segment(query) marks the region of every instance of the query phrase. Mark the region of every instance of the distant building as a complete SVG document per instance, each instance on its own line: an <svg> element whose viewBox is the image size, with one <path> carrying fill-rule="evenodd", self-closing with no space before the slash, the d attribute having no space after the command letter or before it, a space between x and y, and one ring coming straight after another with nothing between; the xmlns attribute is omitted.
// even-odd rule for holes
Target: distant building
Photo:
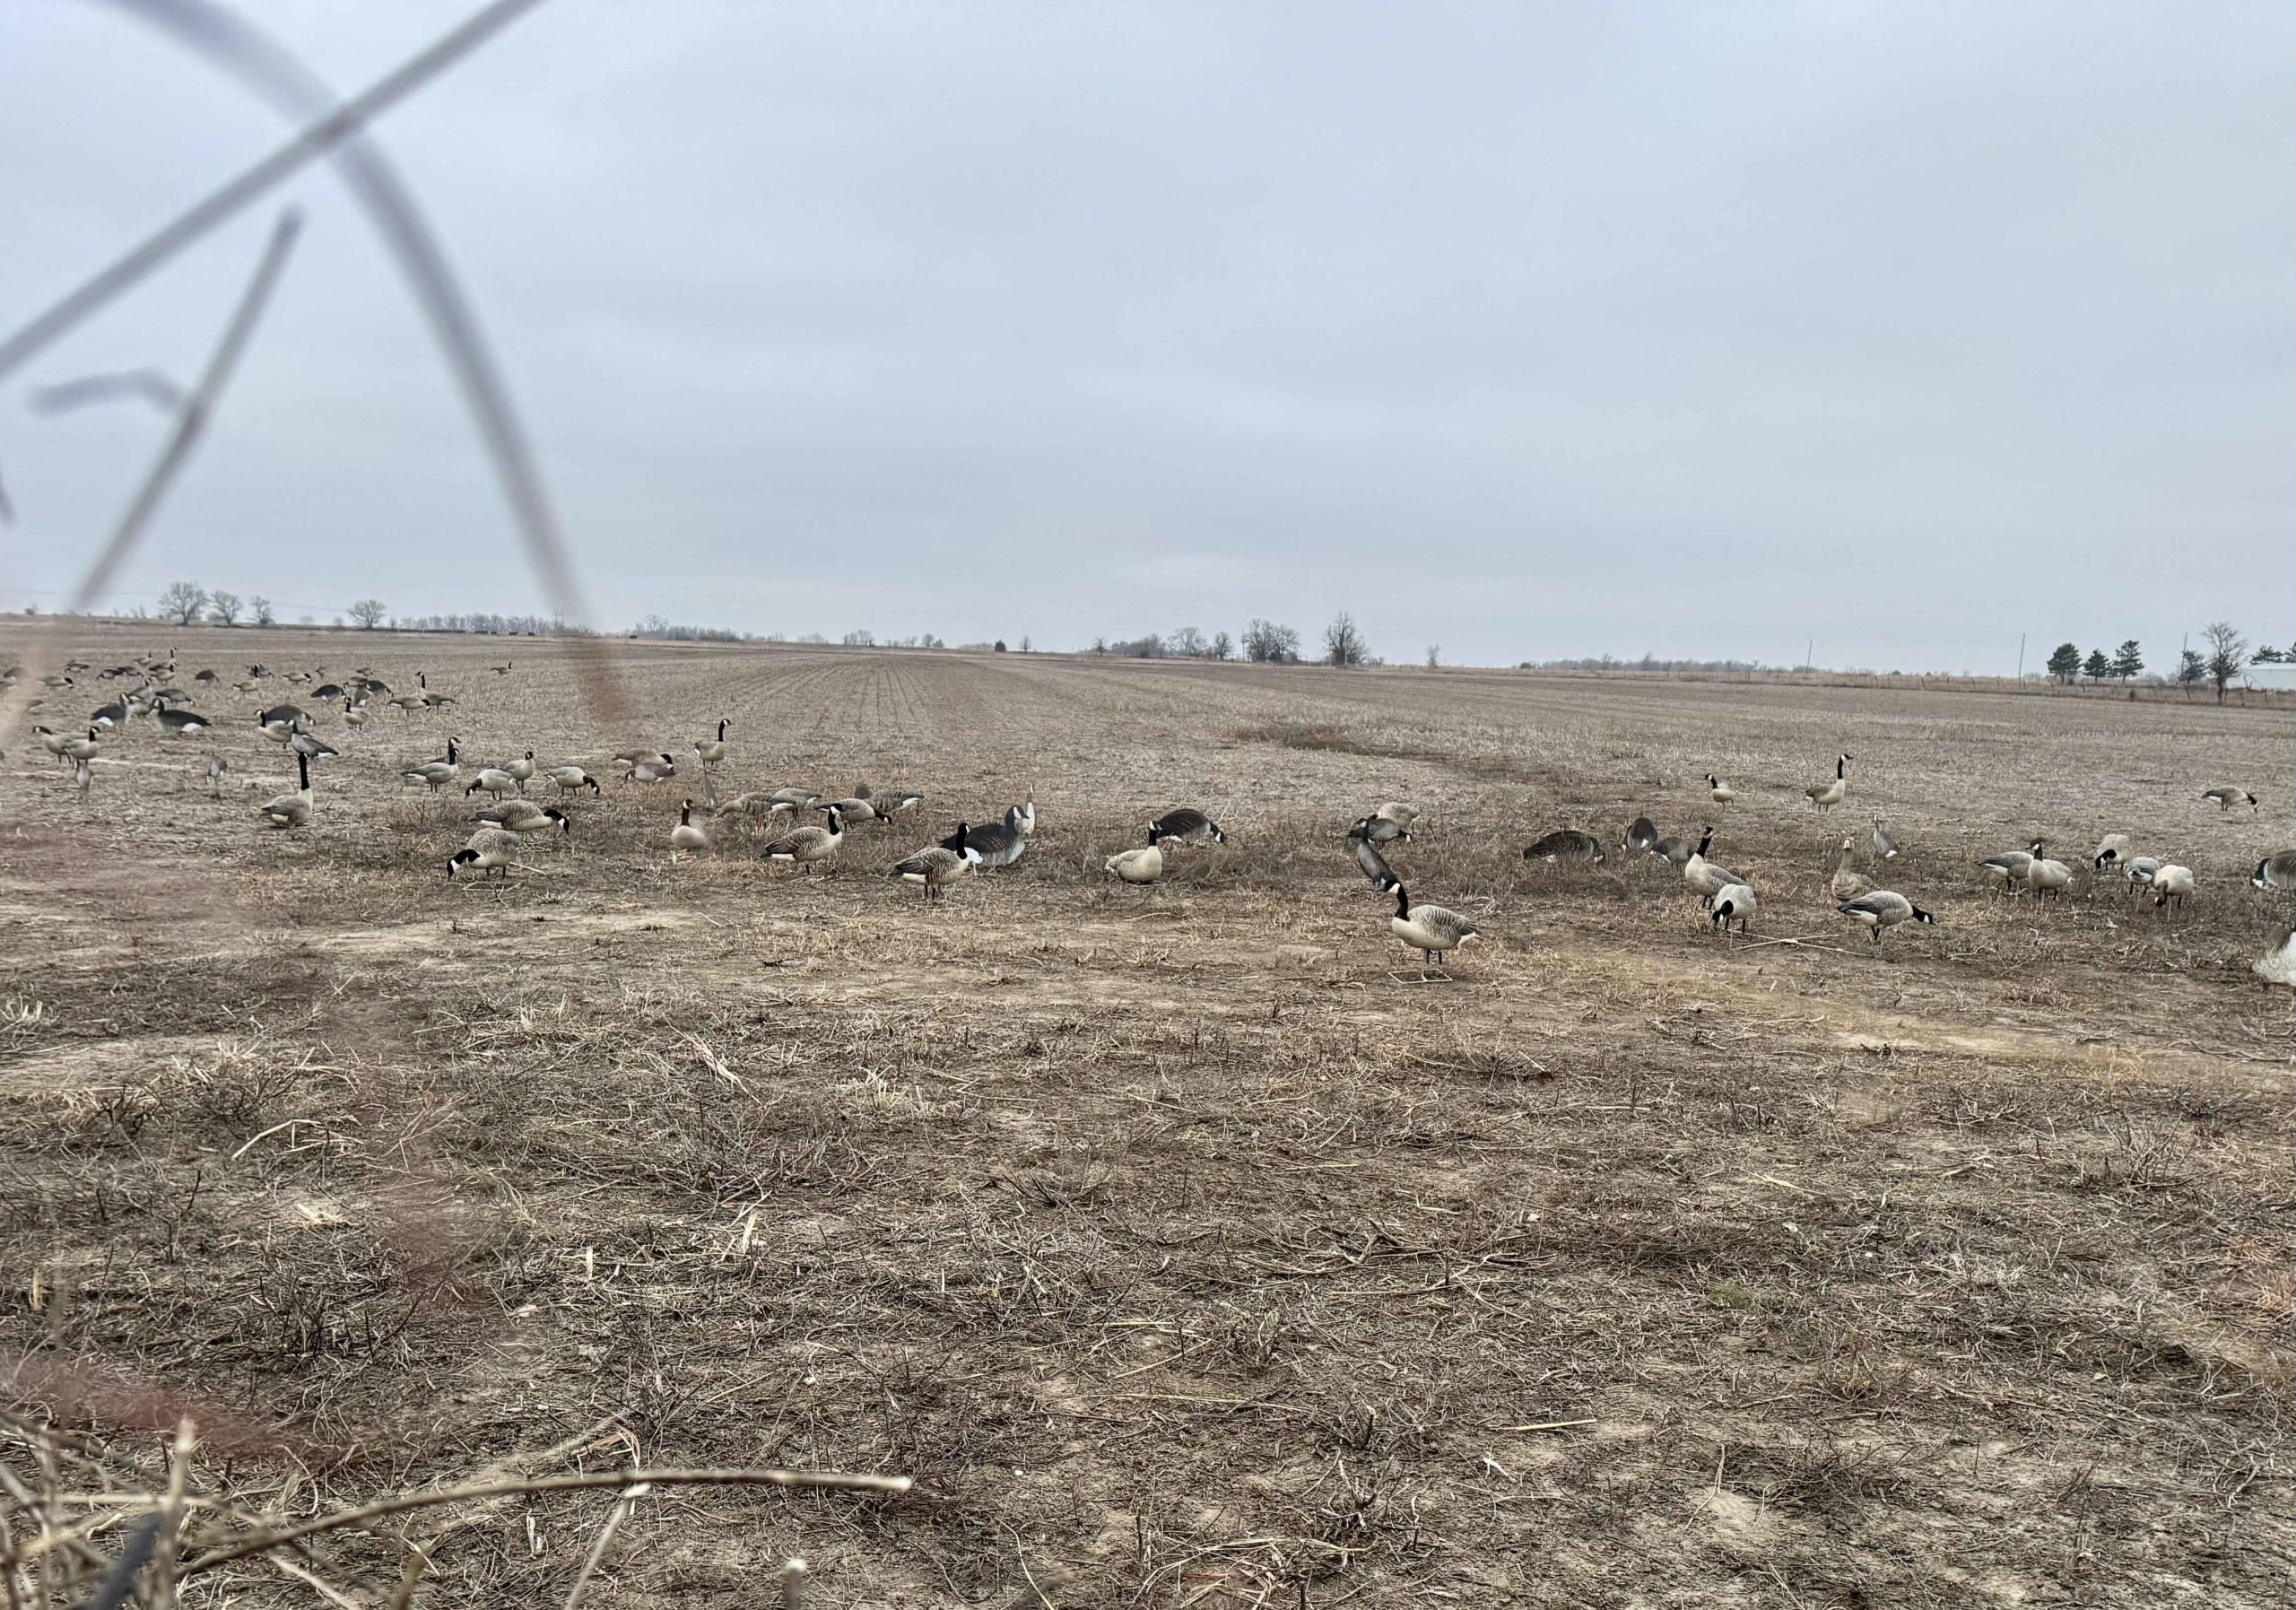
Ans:
<svg viewBox="0 0 2296 1610"><path fill-rule="evenodd" d="M2242 687L2257 690L2296 692L2296 663L2278 662L2260 664L2252 664L2246 667L2238 680Z"/></svg>

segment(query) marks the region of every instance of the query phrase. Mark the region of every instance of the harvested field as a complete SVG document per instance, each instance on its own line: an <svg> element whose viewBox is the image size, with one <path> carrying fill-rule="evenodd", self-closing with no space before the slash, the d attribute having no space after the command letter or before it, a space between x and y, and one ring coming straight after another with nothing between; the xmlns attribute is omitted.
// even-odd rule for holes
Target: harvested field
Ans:
<svg viewBox="0 0 2296 1610"><path fill-rule="evenodd" d="M297 691L204 694L213 734L109 735L86 802L34 742L9 748L0 868L0 1287L10 1412L70 1434L83 1486L158 1486L178 1415L199 1422L192 1492L291 1517L495 1469L787 1466L912 1475L905 1498L665 1487L631 1506L584 1591L587 1606L754 1606L780 1559L802 1552L830 1606L2280 1605L2292 1570L2290 998L2248 973L2287 914L2245 883L2258 857L2291 846L2291 710L2082 697L631 643L616 661L645 735L592 726L558 644L337 634L88 630L68 648L98 666L176 640L181 670L371 666L398 689L422 669L457 704L349 732L330 714L309 830L259 830L252 805L293 780L251 713ZM312 1574L355 1604L385 1604L419 1552L418 1606L563 1603L614 1502L612 1491L473 1501L191 1573L187 1604L317 1604ZM538 843L505 881L444 877L479 801L397 781L457 735L471 770L525 753L591 767L643 735L689 774L574 798L570 844ZM666 845L700 737L732 718L718 791L907 784L926 802L893 826L856 828L833 876L766 867L730 821L705 855L672 864ZM1718 939L1670 866L1526 865L1522 846L1562 824L1616 838L1642 812L1669 833L1716 823L1715 854L1761 892L1750 939ZM1438 972L1396 946L1341 833L1388 798L1426 813L1390 857L1416 894L1468 914L1483 937ZM1039 831L1019 866L961 880L936 910L883 871L901 855L1034 792ZM1879 812L1905 849L1880 877L1940 916L1874 949L1831 909L1831 851ZM1100 866L1174 804L1208 809L1230 841L1172 852L1164 883L1117 886ZM2194 908L2166 917L2086 866L2104 831L2197 873ZM2041 834L2082 875L2059 905L1997 898L1972 863ZM118 687L86 680L31 718L66 728ZM1822 814L1801 793L1848 751L1849 799ZM2263 796L2262 814L2224 814L2198 794L2230 780ZM26 1441L0 1429L0 1461L30 1482ZM230 760L224 798L206 795L205 750Z"/></svg>

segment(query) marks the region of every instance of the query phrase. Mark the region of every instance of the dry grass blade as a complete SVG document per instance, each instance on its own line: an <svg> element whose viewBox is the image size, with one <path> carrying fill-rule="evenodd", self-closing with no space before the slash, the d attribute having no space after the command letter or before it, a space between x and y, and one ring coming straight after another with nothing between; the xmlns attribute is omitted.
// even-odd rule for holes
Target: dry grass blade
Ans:
<svg viewBox="0 0 2296 1610"><path fill-rule="evenodd" d="M589 1582L614 1537L632 1510L636 1501L651 1492L650 1486L639 1483L622 1493L602 1525L566 1597L563 1610L577 1610Z"/></svg>
<svg viewBox="0 0 2296 1610"><path fill-rule="evenodd" d="M509 1493L529 1493L654 1484L761 1485L796 1490L837 1491L879 1496L900 1496L913 1486L909 1477L782 1469L671 1469L590 1473L509 1480L395 1495L376 1501L213 1547L186 1563L180 1574L187 1578L236 1560L324 1532L356 1526L413 1510Z"/></svg>
<svg viewBox="0 0 2296 1610"><path fill-rule="evenodd" d="M160 1610L167 1610L176 1603L177 1562L191 1455L195 1444L194 1423L187 1417L179 1423L170 1451L167 1488L158 1515L160 1523L152 1571L152 1604Z"/></svg>

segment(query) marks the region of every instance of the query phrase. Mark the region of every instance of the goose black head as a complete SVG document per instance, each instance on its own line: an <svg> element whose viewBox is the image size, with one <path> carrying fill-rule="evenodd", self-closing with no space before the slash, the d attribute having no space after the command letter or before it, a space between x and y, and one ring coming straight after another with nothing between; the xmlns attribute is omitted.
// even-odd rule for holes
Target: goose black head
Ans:
<svg viewBox="0 0 2296 1610"><path fill-rule="evenodd" d="M446 876L449 881L453 878L457 868L475 863L479 857L477 850L465 848L448 857Z"/></svg>
<svg viewBox="0 0 2296 1610"><path fill-rule="evenodd" d="M583 785L587 787L596 794L602 794L602 786L596 779L586 777Z"/></svg>
<svg viewBox="0 0 2296 1610"><path fill-rule="evenodd" d="M1911 911L1911 919L1926 924L1935 925L1938 919L1932 914L1916 905Z"/></svg>
<svg viewBox="0 0 2296 1610"><path fill-rule="evenodd" d="M570 836L573 827L572 819L555 806L544 808L544 816L558 823L560 831Z"/></svg>

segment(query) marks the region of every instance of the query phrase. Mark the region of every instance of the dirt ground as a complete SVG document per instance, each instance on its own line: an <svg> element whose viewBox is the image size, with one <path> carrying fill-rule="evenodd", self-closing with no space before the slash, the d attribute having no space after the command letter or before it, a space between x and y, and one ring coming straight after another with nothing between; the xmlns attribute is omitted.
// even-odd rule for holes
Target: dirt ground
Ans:
<svg viewBox="0 0 2296 1610"><path fill-rule="evenodd" d="M585 1605L756 1606L784 1555L811 1562L816 1606L1807 1606L2285 1604L2296 1545L2291 1481L2291 997L2248 973L2288 913L2245 883L2259 856L2291 847L2296 713L2185 701L822 649L617 645L617 672L646 732L605 731L583 708L562 643L91 627L68 647L96 667L176 642L179 669L425 672L457 704L348 731L331 708L310 828L265 831L252 806L293 779L251 712L300 690L203 695L213 734L108 735L86 800L34 742L10 744L0 794L0 1405L63 1432L116 1485L153 1484L178 1414L201 1424L193 1491L287 1516L500 1468L778 1465L910 1475L906 1498L663 1488L637 1504L601 1555ZM610 1491L415 1510L390 1536L333 1532L287 1562L351 1604L386 1604L419 1549L418 1606L561 1604L613 1504ZM678 779L568 801L577 830L495 883L443 876L478 801L398 782L456 735L471 769L525 753L593 767L640 735L687 761ZM673 864L666 835L717 718L733 721L715 790L910 786L926 803L892 826L857 829L833 876L770 868L730 818L703 856ZM1526 865L1521 847L1566 823L1615 840L1643 812L1669 833L1716 823L1715 855L1761 892L1750 938L1718 938L1669 866ZM1483 939L1436 970L1397 946L1341 834L1387 799L1426 813L1391 857L1416 896L1469 914ZM935 910L883 872L899 856L1034 793L1039 831L1019 866L961 881ZM1876 950L1834 912L1825 883L1845 833L1867 873L1939 915ZM1174 804L1210 810L1230 842L1174 852L1161 884L1116 886L1100 865ZM2197 873L2193 909L2167 917L2086 866L2104 831ZM1997 898L1972 863L2040 834L2083 875L2061 904ZM189 1576L187 1604L319 1604L321 1591L268 1556ZM30 718L65 728L120 689L90 673ZM1822 814L1801 793L1848 750L1850 797ZM1885 869L1863 864L1874 812L1904 848ZM2257 815L2200 800L2219 781L2263 796ZM29 1480L25 1440L0 1426L0 1462ZM209 748L231 763L220 801L204 786Z"/></svg>

